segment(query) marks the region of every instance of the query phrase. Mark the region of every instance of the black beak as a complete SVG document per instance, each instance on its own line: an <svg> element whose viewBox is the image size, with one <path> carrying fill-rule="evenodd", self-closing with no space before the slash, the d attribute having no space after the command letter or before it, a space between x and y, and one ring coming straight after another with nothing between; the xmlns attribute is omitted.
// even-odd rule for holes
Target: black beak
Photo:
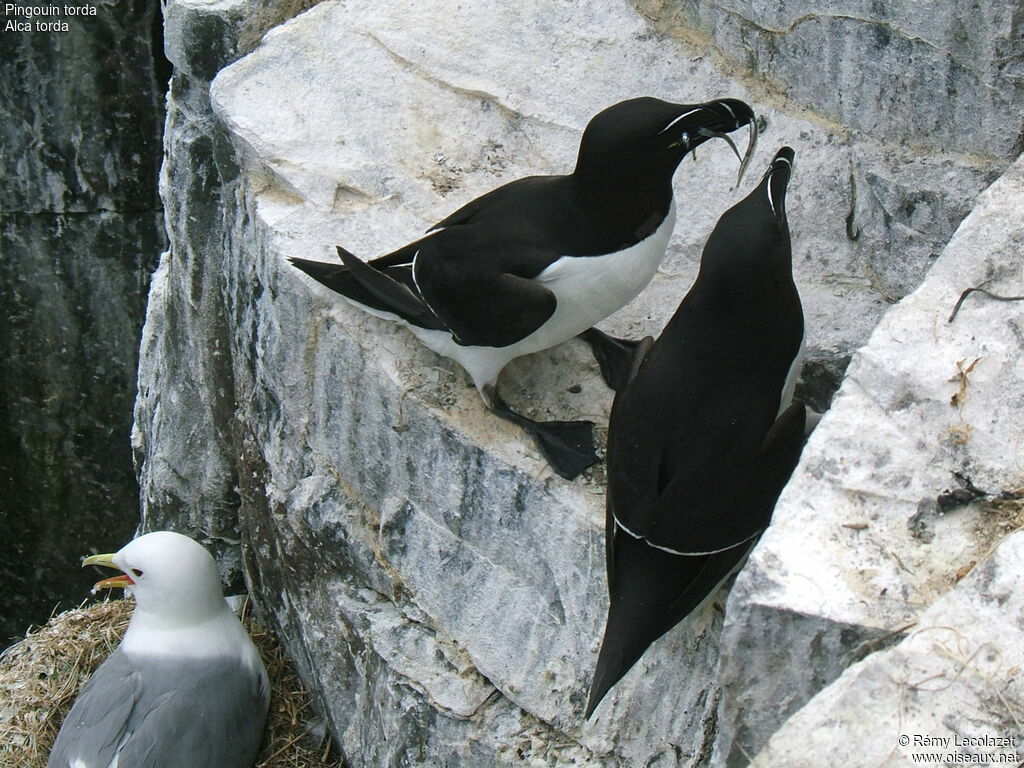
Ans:
<svg viewBox="0 0 1024 768"><path fill-rule="evenodd" d="M795 151L791 148L785 145L776 153L759 186L764 189L767 196L768 203L777 219L781 222L785 216L785 199L795 160Z"/></svg>
<svg viewBox="0 0 1024 768"><path fill-rule="evenodd" d="M749 124L755 120L755 115L751 107L743 101L736 99L721 99L700 105L705 114L705 125L708 129L727 133Z"/></svg>
<svg viewBox="0 0 1024 768"><path fill-rule="evenodd" d="M743 101L736 99L722 99L695 105L680 105L680 115L666 126L663 132L669 132L676 137L671 145L681 147L685 154L711 138L721 138L727 142L740 161L737 185L740 181L752 155L757 142L757 120L752 108ZM741 157L735 144L727 134L740 128L746 124L751 128L746 153Z"/></svg>
<svg viewBox="0 0 1024 768"><path fill-rule="evenodd" d="M755 116L751 107L744 102L736 99L723 99L700 104L678 105L679 114L662 129L662 133L668 133L675 137L676 144L691 148L716 135L728 133L755 122Z"/></svg>

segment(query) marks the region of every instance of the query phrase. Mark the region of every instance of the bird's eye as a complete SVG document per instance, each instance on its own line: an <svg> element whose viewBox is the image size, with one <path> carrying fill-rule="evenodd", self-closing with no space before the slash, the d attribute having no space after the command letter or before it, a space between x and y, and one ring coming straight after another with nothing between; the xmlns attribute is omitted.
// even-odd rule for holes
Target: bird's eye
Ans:
<svg viewBox="0 0 1024 768"><path fill-rule="evenodd" d="M137 578L141 577L143 575L143 571L139 569L135 568L131 568L130 570L132 575Z"/></svg>

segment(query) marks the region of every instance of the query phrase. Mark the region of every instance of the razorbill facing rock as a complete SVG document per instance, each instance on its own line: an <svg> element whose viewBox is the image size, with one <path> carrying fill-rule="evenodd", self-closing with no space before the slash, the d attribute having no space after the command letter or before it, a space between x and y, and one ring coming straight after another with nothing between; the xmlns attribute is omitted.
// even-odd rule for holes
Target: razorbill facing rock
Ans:
<svg viewBox="0 0 1024 768"><path fill-rule="evenodd" d="M704 248L698 277L656 342L647 351L629 384L616 395L610 418L607 462L606 555L610 606L586 711L588 719L607 692L639 659L648 646L701 605L742 562L769 521L777 499L796 464L804 441L804 405L791 400L803 353L804 322L800 299L792 277L791 250L785 203L794 152L786 146L778 152L757 188L721 217Z"/></svg>

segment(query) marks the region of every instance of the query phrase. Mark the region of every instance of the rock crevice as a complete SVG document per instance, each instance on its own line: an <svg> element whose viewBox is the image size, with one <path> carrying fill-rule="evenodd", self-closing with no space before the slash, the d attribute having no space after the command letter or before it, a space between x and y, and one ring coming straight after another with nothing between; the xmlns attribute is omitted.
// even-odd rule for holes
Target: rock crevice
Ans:
<svg viewBox="0 0 1024 768"><path fill-rule="evenodd" d="M8 550L7 562L0 567L0 648L34 624L43 624L58 605L77 605L88 589L88 575L77 566L82 555L128 539L136 523L138 485L134 479L128 442L135 385L135 367L149 274L165 243L155 181L159 164L163 92L159 50L149 34L160 8L154 0L125 0L116 9L101 3L96 16L71 19L65 32L4 32L0 58L0 153L3 163L0 186L0 357L0 536ZM45 567L26 568L25 563L46 563Z"/></svg>

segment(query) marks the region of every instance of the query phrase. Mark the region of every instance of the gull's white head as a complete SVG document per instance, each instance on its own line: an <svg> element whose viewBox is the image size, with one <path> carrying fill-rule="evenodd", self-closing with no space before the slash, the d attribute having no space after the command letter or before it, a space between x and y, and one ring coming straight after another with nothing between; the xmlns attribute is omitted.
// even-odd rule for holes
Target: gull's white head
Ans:
<svg viewBox="0 0 1024 768"><path fill-rule="evenodd" d="M85 558L83 565L101 565L118 569L122 574L96 583L92 589L123 588L137 600L136 614L140 611L156 616L170 624L183 626L200 623L224 611L226 607L216 563L207 550L189 537L168 530L146 534L135 539L114 554L96 555Z"/></svg>

